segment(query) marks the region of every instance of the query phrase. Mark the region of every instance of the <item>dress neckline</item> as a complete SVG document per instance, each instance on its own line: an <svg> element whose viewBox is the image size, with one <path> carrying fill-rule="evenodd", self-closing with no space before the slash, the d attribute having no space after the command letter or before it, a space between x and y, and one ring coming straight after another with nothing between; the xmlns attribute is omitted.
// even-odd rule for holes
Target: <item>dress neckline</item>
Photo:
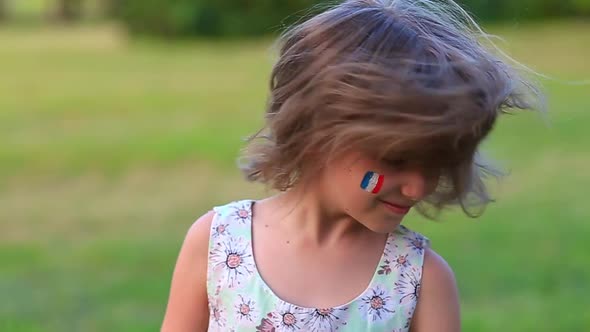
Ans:
<svg viewBox="0 0 590 332"><path fill-rule="evenodd" d="M307 307L288 302L279 297L264 280L259 272L255 256L253 250L253 216L254 218L253 208L257 201L255 200L246 200L245 202L248 210L248 217L246 225L248 229L246 240L250 243L247 247L248 253L253 259L254 270L253 274L257 282L261 285L263 289L279 302L284 305L296 307L303 310L317 310L318 308ZM387 237L380 259L374 271L370 281L362 292L346 303L330 307L333 309L343 309L349 307L354 303L361 300L369 294L371 294L376 285L380 275L380 268L384 263L387 258L387 252L392 242L393 238L395 232L389 232Z"/></svg>

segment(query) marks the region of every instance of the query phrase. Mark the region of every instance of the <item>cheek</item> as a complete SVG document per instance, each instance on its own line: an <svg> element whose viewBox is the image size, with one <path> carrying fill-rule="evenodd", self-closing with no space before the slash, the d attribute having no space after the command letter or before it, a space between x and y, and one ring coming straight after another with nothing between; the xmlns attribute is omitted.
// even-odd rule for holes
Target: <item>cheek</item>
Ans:
<svg viewBox="0 0 590 332"><path fill-rule="evenodd" d="M375 209L377 203L376 198L374 195L364 192L359 188L358 190L351 192L345 193L342 197L340 203L346 213L352 217L358 220L365 220Z"/></svg>
<svg viewBox="0 0 590 332"><path fill-rule="evenodd" d="M385 179L384 175L377 172L372 171L368 171L362 176L360 184L360 189L368 193L373 194L378 194L382 190L384 183L384 179Z"/></svg>
<svg viewBox="0 0 590 332"><path fill-rule="evenodd" d="M364 175L357 172L351 172L347 171L340 173L334 173L328 176L324 179L330 192L330 196L336 199L339 205L345 209L350 213L352 212L366 209L367 205L371 204L370 201L375 199L378 196L365 191L361 188L361 183Z"/></svg>
<svg viewBox="0 0 590 332"><path fill-rule="evenodd" d="M376 204L376 200L386 189L388 185L387 176L381 172L375 165L357 157L356 159L347 160L336 163L329 167L323 177L323 180L329 189L331 196L337 198L341 206L351 211L364 211L373 208ZM369 175L372 179L367 178ZM373 172L372 177L370 172Z"/></svg>
<svg viewBox="0 0 590 332"><path fill-rule="evenodd" d="M379 197L387 190L386 182L386 176L382 178L379 183L373 183L378 180L374 180L368 187L364 178L363 174L357 174L358 176L351 183L346 193L348 203L351 208L358 213L366 213L372 211L377 206Z"/></svg>

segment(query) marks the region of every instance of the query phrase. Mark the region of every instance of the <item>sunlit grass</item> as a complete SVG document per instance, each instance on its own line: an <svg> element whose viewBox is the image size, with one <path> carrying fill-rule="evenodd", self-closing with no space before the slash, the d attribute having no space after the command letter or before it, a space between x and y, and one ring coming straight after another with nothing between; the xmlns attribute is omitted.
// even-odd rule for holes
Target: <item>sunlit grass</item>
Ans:
<svg viewBox="0 0 590 332"><path fill-rule="evenodd" d="M166 300L171 270L184 233L194 219L216 204L235 199L261 196L264 189L244 182L233 165L243 139L261 124L272 55L269 41L168 43L151 41L130 41L114 26L74 28L6 28L0 31L0 245L0 331L142 331L158 329ZM569 85L551 81L545 82L550 100L549 126L535 113L504 117L487 145L488 151L511 171L511 176L496 190L500 199L476 222L454 213L446 214L443 223L425 222L413 215L409 223L432 239L433 246L454 267L462 296L465 331L590 331L590 318L582 310L590 306L590 274L588 237L590 213L586 198L590 180L588 165L590 86ZM498 27L493 30L507 39L506 48L519 60L544 73L565 80L590 79L590 24L558 22L532 26Z"/></svg>

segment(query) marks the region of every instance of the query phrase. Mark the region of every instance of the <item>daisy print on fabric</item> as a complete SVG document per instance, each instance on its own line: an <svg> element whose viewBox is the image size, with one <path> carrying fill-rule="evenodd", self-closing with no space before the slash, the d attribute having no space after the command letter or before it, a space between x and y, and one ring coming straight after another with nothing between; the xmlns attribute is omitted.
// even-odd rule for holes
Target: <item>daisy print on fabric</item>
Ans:
<svg viewBox="0 0 590 332"><path fill-rule="evenodd" d="M254 268L254 262L251 253L248 253L248 242L242 238L238 238L230 237L216 243L211 253L211 259L214 269L223 269L227 277L228 286L231 288L241 284L246 278L253 274Z"/></svg>
<svg viewBox="0 0 590 332"><path fill-rule="evenodd" d="M398 246L396 242L395 243L394 238L390 233L387 238L385 247L384 252L384 257L390 257L390 256L395 249L399 247Z"/></svg>
<svg viewBox="0 0 590 332"><path fill-rule="evenodd" d="M410 263L408 259L408 254L404 255L400 255L402 254L398 255L397 255L394 261L394 265L399 269L404 268L406 268L410 266Z"/></svg>
<svg viewBox="0 0 590 332"><path fill-rule="evenodd" d="M245 224L251 217L251 213L249 203L244 203L233 207L233 214L236 218L238 220L243 224Z"/></svg>
<svg viewBox="0 0 590 332"><path fill-rule="evenodd" d="M413 267L402 272L399 279L395 284L395 291L401 295L399 303L404 304L416 302L418 298L420 289L420 278L419 280L420 273L417 268Z"/></svg>
<svg viewBox="0 0 590 332"><path fill-rule="evenodd" d="M255 305L255 302L249 299L244 298L242 295L238 295L235 307L236 310L237 320L243 322L248 322L253 323L259 319L259 314Z"/></svg>
<svg viewBox="0 0 590 332"><path fill-rule="evenodd" d="M382 274L388 275L390 274L392 270L390 264L392 263L388 260L386 260L385 259L384 264L380 265L379 270L377 271L379 275L384 275Z"/></svg>
<svg viewBox="0 0 590 332"><path fill-rule="evenodd" d="M408 246L411 250L414 250L417 254L422 255L424 251L424 238L418 234L414 233L409 233L411 234L405 237L408 241L409 241Z"/></svg>
<svg viewBox="0 0 590 332"><path fill-rule="evenodd" d="M414 308L412 308L404 312L402 317L398 317L398 321L396 325L391 332L408 332L410 327L410 323L412 319L414 310Z"/></svg>
<svg viewBox="0 0 590 332"><path fill-rule="evenodd" d="M373 321L387 319L390 315L394 313L393 304L391 298L380 286L376 286L375 288L371 289L369 294L361 299L361 303L360 307L359 307L363 314L365 316Z"/></svg>
<svg viewBox="0 0 590 332"><path fill-rule="evenodd" d="M231 235L228 229L228 224L219 224L214 228L213 233L213 237L216 238L222 236L227 236Z"/></svg>
<svg viewBox="0 0 590 332"><path fill-rule="evenodd" d="M298 331L305 325L306 321L306 314L305 310L294 305L286 303L278 304L276 311L270 313L266 316L272 324L276 329L277 332L287 332Z"/></svg>
<svg viewBox="0 0 590 332"><path fill-rule="evenodd" d="M311 312L306 323L306 331L317 332L338 330L339 327L346 324L345 320L346 320L345 314L348 308L344 307L345 308L332 308L316 309Z"/></svg>
<svg viewBox="0 0 590 332"><path fill-rule="evenodd" d="M210 307L210 314L213 319L212 320L218 328L224 328L226 324L226 319L223 308L222 307L216 304L211 304Z"/></svg>
<svg viewBox="0 0 590 332"><path fill-rule="evenodd" d="M406 322L404 326L405 329L409 329L413 314L414 310L415 309L413 309L409 311L407 315ZM401 329L400 330L401 332Z"/></svg>
<svg viewBox="0 0 590 332"><path fill-rule="evenodd" d="M263 318L260 323L260 325L256 326L256 332L275 332L276 330L272 320L271 321L272 315L273 314L269 314L267 318Z"/></svg>

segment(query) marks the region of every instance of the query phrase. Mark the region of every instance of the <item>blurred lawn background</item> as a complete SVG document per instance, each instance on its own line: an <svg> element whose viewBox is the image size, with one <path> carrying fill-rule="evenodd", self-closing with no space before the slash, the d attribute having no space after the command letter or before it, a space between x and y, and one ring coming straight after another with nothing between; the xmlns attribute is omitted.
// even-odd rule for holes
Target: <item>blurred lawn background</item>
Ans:
<svg viewBox="0 0 590 332"><path fill-rule="evenodd" d="M39 24L29 22L0 25L0 331L143 331L158 330L166 303L171 273L184 235L194 220L213 206L235 199L264 196L264 188L244 182L234 165L243 138L261 126L273 54L270 37L226 40L185 39L176 41L130 37L120 24L99 22L79 24ZM590 86L544 80L549 99L549 126L537 113L503 117L486 146L488 151L512 173L497 189L498 202L490 206L483 217L475 221L454 213L446 214L442 223L427 222L413 215L407 223L431 238L434 248L453 266L461 291L464 331L590 331L590 207L587 199L590 186L590 132ZM590 79L590 21L580 18L519 23L489 24L489 30L507 39L499 44L513 56L541 72L568 81ZM43 1L13 1L13 9L24 17L38 12Z"/></svg>

